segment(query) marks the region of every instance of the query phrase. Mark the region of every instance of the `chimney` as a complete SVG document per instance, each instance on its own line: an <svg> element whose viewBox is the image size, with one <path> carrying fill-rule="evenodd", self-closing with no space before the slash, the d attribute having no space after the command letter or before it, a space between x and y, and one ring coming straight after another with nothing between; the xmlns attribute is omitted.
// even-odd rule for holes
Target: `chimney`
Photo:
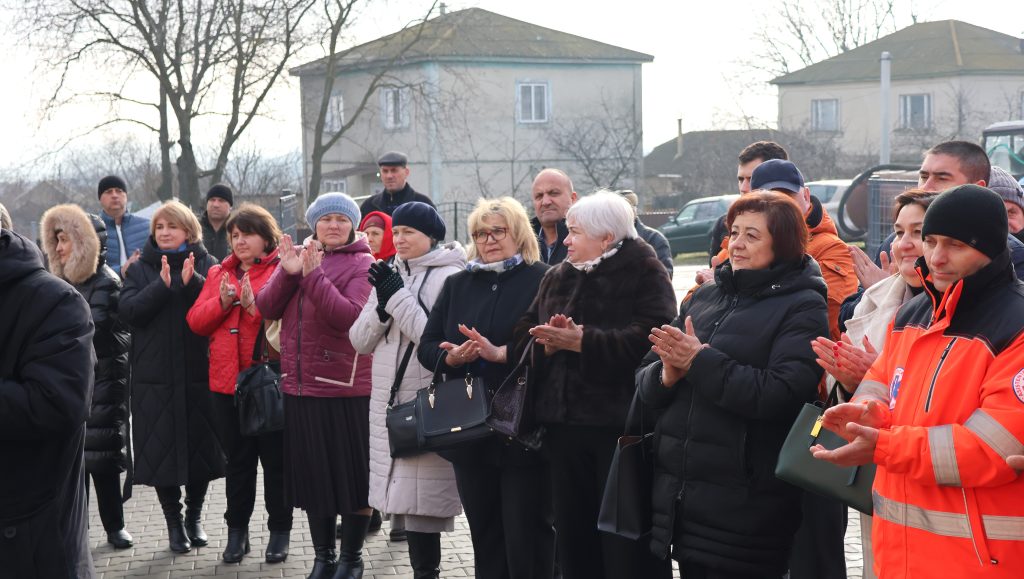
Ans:
<svg viewBox="0 0 1024 579"><path fill-rule="evenodd" d="M442 16L446 15L447 11L447 5L443 2L442 1L439 5L439 12L441 16Z"/></svg>
<svg viewBox="0 0 1024 579"><path fill-rule="evenodd" d="M677 118L677 141L676 143L677 147L675 159L680 159L683 154L683 137L682 122L682 118Z"/></svg>

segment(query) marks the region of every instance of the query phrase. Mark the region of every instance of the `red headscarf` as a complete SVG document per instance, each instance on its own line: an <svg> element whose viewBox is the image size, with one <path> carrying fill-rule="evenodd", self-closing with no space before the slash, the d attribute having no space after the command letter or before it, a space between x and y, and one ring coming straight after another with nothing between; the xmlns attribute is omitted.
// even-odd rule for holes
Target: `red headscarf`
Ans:
<svg viewBox="0 0 1024 579"><path fill-rule="evenodd" d="M380 251L373 253L373 258L381 260L388 260L397 253L393 242L392 223L391 216L383 212L375 211L365 216L359 226L359 231L364 232L368 226L379 227L383 229L383 234Z"/></svg>

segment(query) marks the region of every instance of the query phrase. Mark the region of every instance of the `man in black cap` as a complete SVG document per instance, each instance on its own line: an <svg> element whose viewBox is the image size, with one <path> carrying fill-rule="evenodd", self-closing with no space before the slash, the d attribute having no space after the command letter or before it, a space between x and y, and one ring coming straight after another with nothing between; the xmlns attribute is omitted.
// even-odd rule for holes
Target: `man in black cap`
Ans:
<svg viewBox="0 0 1024 579"><path fill-rule="evenodd" d="M231 251L231 249L226 230L224 226L229 216L233 206L233 193L230 187L221 183L212 186L206 194L206 208L200 219L202 227L203 243L209 253L222 262Z"/></svg>
<svg viewBox="0 0 1024 579"><path fill-rule="evenodd" d="M377 211L392 215L395 208L405 203L416 201L422 202L434 207L432 200L427 196L415 191L407 182L410 173L407 156L400 152L392 151L384 154L378 160L379 174L385 189L380 193L372 196L364 201L361 207L361 214L365 216L372 212Z"/></svg>
<svg viewBox="0 0 1024 579"><path fill-rule="evenodd" d="M98 186L98 196L102 210L99 214L106 226L108 234L105 255L107 263L123 277L126 270L138 257L150 234L150 223L147 219L131 215L127 210L128 187L125 181L118 176L110 175L100 179Z"/></svg>

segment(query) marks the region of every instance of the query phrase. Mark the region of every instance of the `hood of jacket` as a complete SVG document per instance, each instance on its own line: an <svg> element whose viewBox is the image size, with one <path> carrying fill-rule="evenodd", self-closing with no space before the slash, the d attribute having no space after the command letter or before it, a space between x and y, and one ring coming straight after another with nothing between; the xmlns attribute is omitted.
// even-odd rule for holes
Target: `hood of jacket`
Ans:
<svg viewBox="0 0 1024 579"><path fill-rule="evenodd" d="M140 260L160 270L161 264L161 258L166 254L170 266L172 270L180 270L183 263L190 253L194 254L197 261L208 253L201 240L194 243L188 243L184 252L165 252L159 249L154 239L151 235L142 249Z"/></svg>
<svg viewBox="0 0 1024 579"><path fill-rule="evenodd" d="M396 257L395 263L402 275L411 275L428 268L447 266L464 267L467 259L466 251L458 241L453 241L438 245L423 255L406 261Z"/></svg>
<svg viewBox="0 0 1024 579"><path fill-rule="evenodd" d="M0 231L0 287L10 284L38 270L44 269L42 254L35 244L28 239L10 230L4 229Z"/></svg>
<svg viewBox="0 0 1024 579"><path fill-rule="evenodd" d="M827 299L827 285L822 277L820 268L813 258L805 254L799 261L773 263L770 268L753 270L749 269L734 271L730 261L723 262L715 271L715 282L727 293L732 294L749 295L760 298L791 293L804 289L812 289Z"/></svg>
<svg viewBox="0 0 1024 579"><path fill-rule="evenodd" d="M94 225L88 214L75 204L64 204L52 207L43 214L40 224L40 236L50 272L76 286L82 284L96 273L100 265L101 244ZM71 240L72 249L66 263L62 264L57 253L57 232L64 232Z"/></svg>
<svg viewBox="0 0 1024 579"><path fill-rule="evenodd" d="M805 219L810 235L812 236L825 233L833 234L838 236L838 231L833 221L830 216L816 197L810 196L811 208Z"/></svg>
<svg viewBox="0 0 1024 579"><path fill-rule="evenodd" d="M386 260L395 255L396 251L394 244L392 230L392 217L386 213L379 211L372 211L362 218L358 230L364 232L366 223L370 217L376 216L382 219L384 223L383 235L379 252L373 254L374 258L380 260Z"/></svg>

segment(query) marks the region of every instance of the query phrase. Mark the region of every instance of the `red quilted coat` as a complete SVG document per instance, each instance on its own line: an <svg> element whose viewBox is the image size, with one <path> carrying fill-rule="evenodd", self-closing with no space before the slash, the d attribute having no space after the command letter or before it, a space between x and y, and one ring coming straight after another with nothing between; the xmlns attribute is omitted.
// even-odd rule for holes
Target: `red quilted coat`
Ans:
<svg viewBox="0 0 1024 579"><path fill-rule="evenodd" d="M232 253L220 264L210 268L200 295L187 314L187 323L195 334L209 337L209 383L211 391L223 394L234 394L238 373L252 365L252 352L263 318L259 313L251 315L236 302L227 311L222 308L220 302L220 280L225 274L235 289L235 296L241 296L241 282L235 273L239 265L239 259ZM250 282L254 295L264 286L279 262L276 249L257 264L253 264L248 271Z"/></svg>

